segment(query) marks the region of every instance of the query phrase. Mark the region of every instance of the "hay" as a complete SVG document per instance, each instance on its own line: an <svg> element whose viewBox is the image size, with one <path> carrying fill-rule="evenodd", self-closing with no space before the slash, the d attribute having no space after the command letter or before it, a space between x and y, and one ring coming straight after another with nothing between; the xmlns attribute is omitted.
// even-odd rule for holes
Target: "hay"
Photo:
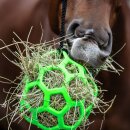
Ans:
<svg viewBox="0 0 130 130"><path fill-rule="evenodd" d="M18 111L20 110L20 106L19 102L24 98L22 92L25 86L26 80L28 77L29 82L36 80L38 76L39 70L39 64L44 67L44 66L51 65L57 65L62 62L62 55L61 55L57 53L52 53L50 56L48 52L50 52L54 50L51 45L49 48L46 43L34 45L30 43L26 42L25 42L20 39L21 41L22 42L18 42L14 41L14 46L15 44L18 51L19 52L15 52L12 54L17 57L19 61L11 61L14 65L18 66L21 70L21 72L20 76L16 78L17 79L11 82L16 84L15 81L20 80L22 80L21 81L14 90L14 88L12 88L7 92L7 97L2 105L7 107L7 114L6 116L9 124L8 129L10 129L10 127L11 123L17 120L21 121L25 115L32 118L32 114L28 111L32 108L26 109L26 106L23 106L23 111ZM99 87L99 96L95 97L93 94L94 89L92 84L90 83L87 88L84 83L78 78L76 78L71 81L67 90L73 100L77 101L83 99L85 99L85 108L89 105L87 104L93 103L94 107L94 108L98 108L100 111L104 113L106 109L106 106L109 110L109 104L112 104L114 100L110 102L104 102L103 100L103 96L102 91ZM64 75L62 75L60 71L49 71L45 76L43 80L48 88L49 89L60 87L64 82ZM25 100L34 108L41 106L43 103L44 96L43 92L40 91L36 85L28 94L26 99ZM38 118L40 123L46 125L44 126L50 127L55 126L58 122L56 117L48 112L46 112L38 114ZM78 107L72 107L64 116L66 126L67 125L73 125L78 119L80 114L79 109ZM58 111L62 110L63 108L66 104L65 100L62 95L58 94L60 95L55 95L51 96L50 102L50 106ZM117 73L121 70L118 70L111 64L115 61L111 58L108 58L104 65L100 68L94 70L94 69L89 67L84 64L85 67L91 71L96 75L99 71L104 70L109 70L109 69ZM78 73L78 68L69 63L66 67L69 73ZM84 117L83 121L79 127L81 127L85 129L85 125L87 121L89 120ZM25 49L22 52L19 48L19 43L23 45ZM89 81L89 78L95 82L95 78L94 80L90 74L90 77L87 74L86 77ZM6 58L9 60L7 57Z"/></svg>
<svg viewBox="0 0 130 130"><path fill-rule="evenodd" d="M68 85L67 88L69 94L72 99L73 100L77 101L85 99L85 108L87 108L89 104L94 103L92 104L96 104L94 107L95 107L95 109L97 104L95 102L97 102L98 98L93 95L94 89L92 84L89 84L86 88L86 84L84 84L82 80L77 77L76 77L69 83L69 87ZM64 84L64 76L62 72L58 70L53 70L55 71L48 71L44 76L44 77L43 81L46 86L48 89L59 88ZM44 53L41 53L41 51L37 51L35 50L38 56L37 58L36 57L36 53L34 57L35 58L37 59L39 58L38 62L36 62L42 66L51 65L58 65L62 60L60 56L59 59L57 59L57 55L58 54L54 53L49 54L47 49L45 53L45 50L43 51ZM31 104L31 108L32 106L33 108L41 106L40 103L43 103L43 94L41 93L34 87L34 89L28 93L28 98L25 99L28 104ZM64 118L65 124L70 126L76 123L78 120L80 114L79 109L78 107L73 107L65 114ZM63 96L64 95L58 94L51 96L50 103L50 107L58 111L62 110L66 104L66 102ZM40 123L48 127L50 127L55 126L57 121L56 117L47 112L46 112L38 114L38 118ZM29 65L30 62L30 65L33 60L33 56L28 60L26 60L26 65L24 66L28 65L29 67L22 67L24 68L28 68L26 69L30 71L28 74L26 71L22 71L27 73L23 75L29 78L29 81L37 80L37 79L38 75L39 74L35 74L36 72L36 70L34 69L32 72L32 68L36 68L34 67L29 68L31 67ZM66 66L66 70L67 69L69 73L78 73L78 71L79 71L77 67L72 65L73 64L69 64L67 65ZM86 77L89 81L89 78L92 80L94 81L94 80L90 75L90 78L87 74ZM86 118L84 118L82 122L82 124L85 124L86 120ZM49 60L49 65L46 61L46 58L50 59ZM53 50L51 47L50 52L53 52ZM32 116L30 113L30 117L29 114L28 117L32 118L31 117ZM34 76L32 77L33 71L34 73L35 71ZM26 111L24 109L21 114L23 115L22 113ZM33 64L31 65L38 66L34 64ZM24 98L24 95L23 97L20 98ZM37 75L37 77L34 77L35 76L36 76ZM24 88L24 86L21 87ZM24 64L19 64L22 65Z"/></svg>
<svg viewBox="0 0 130 130"><path fill-rule="evenodd" d="M44 125L48 127L52 127L57 125L58 121L57 122L57 117L56 117L53 115L47 112L42 112L44 113L40 113L38 116L39 122Z"/></svg>
<svg viewBox="0 0 130 130"><path fill-rule="evenodd" d="M27 96L27 99L25 99L27 103L28 102L31 106L31 107L36 108L40 106L42 106L42 101L43 103L44 96L41 90L37 88L39 87L35 86L34 88L30 90ZM34 97L34 95L35 95L35 96ZM24 99L24 96L23 97Z"/></svg>
<svg viewBox="0 0 130 130"><path fill-rule="evenodd" d="M61 86L64 81L64 76L60 71L56 70L55 71L51 71L47 72L44 76L44 80L43 81L48 88L53 89L51 88L61 87Z"/></svg>

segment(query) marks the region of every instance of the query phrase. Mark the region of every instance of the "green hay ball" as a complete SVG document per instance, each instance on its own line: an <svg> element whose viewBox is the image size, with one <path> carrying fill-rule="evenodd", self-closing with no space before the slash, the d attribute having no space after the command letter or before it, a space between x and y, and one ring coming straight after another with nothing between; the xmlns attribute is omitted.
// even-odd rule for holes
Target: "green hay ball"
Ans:
<svg viewBox="0 0 130 130"><path fill-rule="evenodd" d="M79 64L71 59L69 57L66 52L63 51L63 57L64 57L59 64L55 65L53 65L55 64L42 67L44 66L39 65L39 70L38 77L35 81L31 81L27 80L26 84L23 90L22 97L20 101L20 109L21 113L26 111L27 110L28 110L27 114L23 114L23 116L25 120L43 130L57 130L61 129L68 130L76 130L77 127L79 127L84 119L85 119L86 121L90 114L93 109L94 103L91 102L86 105L86 99L81 96L77 97L72 94L67 90L71 90L75 91L74 86L70 85L76 77L77 78L78 78L86 88L89 87L93 87L93 91L92 93L94 97L97 97L98 93L98 89L93 79L83 66ZM62 80L59 87L57 83L54 85L52 81L52 86L49 86L46 81L45 78L47 74L48 73L53 71L58 71L63 74L64 78L63 83ZM29 93L35 88L41 92L43 100L40 104L39 106L34 106L29 102L27 102L28 97ZM76 119L73 117L67 117L67 115L70 111L73 112L75 111L75 116L77 116L77 120L73 120L73 124L67 123L69 119ZM73 71L72 73L69 69L69 66L74 66L76 67L78 71ZM41 113L43 117L43 121L42 122L40 117ZM49 54L58 53L55 51L53 51ZM54 125L49 125L49 122L53 122ZM52 99L56 99L55 102L57 103L53 103ZM56 107L60 104L61 108ZM75 110L77 110L77 115ZM78 89L79 93L81 92ZM59 101L58 103L58 99L59 97ZM85 77L87 76L88 78ZM57 95L57 100L56 98Z"/></svg>

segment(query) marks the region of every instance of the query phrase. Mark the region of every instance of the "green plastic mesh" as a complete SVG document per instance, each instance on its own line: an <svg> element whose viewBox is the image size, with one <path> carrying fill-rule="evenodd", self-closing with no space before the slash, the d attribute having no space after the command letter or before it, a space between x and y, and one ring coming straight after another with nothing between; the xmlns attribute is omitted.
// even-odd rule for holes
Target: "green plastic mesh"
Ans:
<svg viewBox="0 0 130 130"><path fill-rule="evenodd" d="M98 88L90 74L87 72L85 68L71 59L69 57L66 53L67 52L63 52L63 60L57 64L55 64L44 66L40 66L39 64L39 70L38 77L37 79L33 81L29 81L27 78L27 82L23 90L22 98L20 102L20 109L21 113L23 112L25 108L29 110L28 111L32 114L27 114L23 115L26 120L30 123L35 125L39 128L43 130L56 130L61 129L70 130L74 130L79 126L80 126L84 119L86 120L90 114L93 108L93 101L92 97L97 97L98 93ZM30 100L34 100L32 99L37 98L37 102L36 104L32 104ZM31 97L34 95L29 95L30 92L36 94L37 96L35 97ZM54 54L54 55L58 53L57 51L53 51L49 54ZM42 98L42 102L38 102L39 98ZM55 81L57 78L57 82ZM91 91L90 93L90 89L91 87Z"/></svg>

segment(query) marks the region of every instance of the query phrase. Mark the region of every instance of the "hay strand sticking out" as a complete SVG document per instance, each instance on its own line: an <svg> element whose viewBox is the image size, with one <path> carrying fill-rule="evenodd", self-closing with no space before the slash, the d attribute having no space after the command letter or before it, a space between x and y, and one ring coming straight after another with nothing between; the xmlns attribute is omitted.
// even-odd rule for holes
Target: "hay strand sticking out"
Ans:
<svg viewBox="0 0 130 130"><path fill-rule="evenodd" d="M29 44L23 41L19 42L14 41L14 44L11 44L16 46L18 52L14 52L13 55L14 55L18 58L19 62L17 61L10 61L17 66L22 70L21 74L18 79L21 80L21 81L13 92L13 94L10 90L8 93L8 97L5 102L5 106L7 106L7 113L6 117L8 118L9 126L10 127L11 122L20 119L20 122L25 114L31 118L33 116L29 113L29 109L25 109L22 113L19 111L20 107L19 103L22 98L24 98L22 95L22 90L24 89L25 83L25 79L27 76L29 80L32 81L36 80L38 76L38 66L36 65L40 64L43 66L52 65L56 65L62 62L61 55L60 55L56 53L53 54L48 57L47 52L49 52L53 50L52 46L48 47L46 43L34 45L31 43ZM93 89L90 84L89 88L83 87L84 85L80 80L76 79L72 81L69 87L68 91L71 96L72 100L79 100L85 98L86 102L86 107L88 103L93 102L94 104L94 108L100 108L104 110L104 106L109 108L109 102L105 103L102 98L102 92L100 89L100 96L96 98L92 97L92 93ZM44 76L48 79L43 79L48 83L48 88L55 88L56 86L60 86L64 79L64 76L53 71L52 73L49 73ZM27 102L32 105L31 106L35 107L40 106L43 101L44 95L40 91L35 89L32 89L28 95L28 99ZM55 117L48 113L42 113L42 114L38 116L40 122L45 125L51 127L51 126L55 126L57 123L57 121ZM70 125L74 124L77 119L78 121L79 109L77 108L73 108L64 116L65 118L66 124ZM64 107L65 103L65 101L61 95L51 96L51 107L60 110ZM107 59L107 60L102 67L95 70L96 74L100 71L103 70L111 70L114 72L118 73L122 68L119 66L121 69L117 70L112 64L112 63L116 63L111 57ZM73 66L69 65L65 67L71 72L78 72L78 70ZM23 45L25 49L22 52L19 47L19 43ZM86 119L83 119L82 125L80 126L85 126ZM51 77L52 78L48 80L49 77L50 78ZM16 118L16 115L20 115L18 116ZM16 81L12 81L12 83L14 82ZM10 113L8 112L11 111Z"/></svg>

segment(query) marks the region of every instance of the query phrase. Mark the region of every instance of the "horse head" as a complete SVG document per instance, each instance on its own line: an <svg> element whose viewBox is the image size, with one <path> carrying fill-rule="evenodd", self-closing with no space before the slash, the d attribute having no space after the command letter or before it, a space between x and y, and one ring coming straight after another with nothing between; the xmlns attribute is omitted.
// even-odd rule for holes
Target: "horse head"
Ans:
<svg viewBox="0 0 130 130"><path fill-rule="evenodd" d="M66 30L66 35L72 34L71 38L68 38L67 41L70 46L69 52L72 58L83 61L90 65L94 67L98 67L104 63L104 62L111 53L113 40L112 33L111 29L115 21L116 15L116 10L119 5L120 1L121 0L68 0L65 24ZM60 27L59 25L61 21L60 22L61 12L61 0L59 0L55 1L51 0L51 17L50 24L52 28L53 31L58 34L60 31Z"/></svg>

